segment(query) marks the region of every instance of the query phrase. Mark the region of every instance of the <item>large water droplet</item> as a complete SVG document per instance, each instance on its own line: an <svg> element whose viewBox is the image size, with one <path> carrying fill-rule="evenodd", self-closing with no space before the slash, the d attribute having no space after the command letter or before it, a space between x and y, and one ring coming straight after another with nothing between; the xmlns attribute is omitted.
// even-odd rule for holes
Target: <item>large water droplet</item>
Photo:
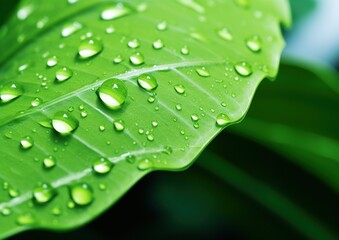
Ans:
<svg viewBox="0 0 339 240"><path fill-rule="evenodd" d="M230 41L234 40L233 39L233 36L232 35L227 28L223 28L219 30L218 31L218 35L225 40Z"/></svg>
<svg viewBox="0 0 339 240"><path fill-rule="evenodd" d="M63 67L59 69L56 72L56 79L58 82L62 82L67 80L72 77L73 74L72 70L66 67Z"/></svg>
<svg viewBox="0 0 339 240"><path fill-rule="evenodd" d="M134 54L130 56L130 61L132 64L137 66L143 64L144 62L144 56L139 52L138 52L134 53Z"/></svg>
<svg viewBox="0 0 339 240"><path fill-rule="evenodd" d="M0 86L0 101L4 103L9 102L19 97L23 94L23 88L18 85L14 83L7 83L7 84Z"/></svg>
<svg viewBox="0 0 339 240"><path fill-rule="evenodd" d="M236 71L239 75L246 77L251 75L252 74L252 70L250 65L246 62L240 62L236 64L235 65L234 67Z"/></svg>
<svg viewBox="0 0 339 240"><path fill-rule="evenodd" d="M121 108L125 101L127 97L127 89L125 85L121 80L117 79L111 79L106 81L98 88L97 93L97 94L101 100L108 108L113 109L117 109Z"/></svg>
<svg viewBox="0 0 339 240"><path fill-rule="evenodd" d="M185 92L185 88L182 84L178 84L174 86L175 91L180 94L184 94Z"/></svg>
<svg viewBox="0 0 339 240"><path fill-rule="evenodd" d="M257 52L261 51L262 45L262 43L260 37L256 35L255 35L247 39L246 40L246 45L251 51L256 52Z"/></svg>
<svg viewBox="0 0 339 240"><path fill-rule="evenodd" d="M140 87L141 87L147 91L151 91L155 90L158 86L158 84L156 78L151 75L147 74L143 74L138 77L137 81Z"/></svg>
<svg viewBox="0 0 339 240"><path fill-rule="evenodd" d="M128 42L128 47L133 48L134 49L139 47L140 45L140 43L138 39L134 39Z"/></svg>
<svg viewBox="0 0 339 240"><path fill-rule="evenodd" d="M57 65L58 61L57 57L55 56L53 56L47 59L47 63L46 63L48 67L52 67L56 65Z"/></svg>
<svg viewBox="0 0 339 240"><path fill-rule="evenodd" d="M117 3L117 4L111 6L104 9L101 13L101 18L104 20L111 20L119 18L127 15L131 13L132 12L131 8L127 7L127 6L121 3Z"/></svg>
<svg viewBox="0 0 339 240"><path fill-rule="evenodd" d="M22 149L26 150L31 148L31 146L32 148L34 144L34 140L31 137L27 136L25 137L20 141L20 145Z"/></svg>
<svg viewBox="0 0 339 240"><path fill-rule="evenodd" d="M153 164L149 159L145 158L147 159L143 159L139 161L138 165L138 169L141 170L148 170L152 168L153 166Z"/></svg>
<svg viewBox="0 0 339 240"><path fill-rule="evenodd" d="M81 29L82 28L82 24L78 22L71 22L73 23L69 23L65 25L64 25L61 31L61 36L64 37L68 37L70 36Z"/></svg>
<svg viewBox="0 0 339 240"><path fill-rule="evenodd" d="M79 125L79 121L71 115L68 113L64 111L60 111L55 114L52 119L52 125L55 131L59 132L62 135L69 135L72 131L76 130Z"/></svg>
<svg viewBox="0 0 339 240"><path fill-rule="evenodd" d="M92 188L87 184L85 183L80 183L70 187L70 194L71 198L74 202L75 203L80 206L84 206L90 204L93 200L94 199L93 192Z"/></svg>
<svg viewBox="0 0 339 240"><path fill-rule="evenodd" d="M16 219L16 223L19 225L25 226L34 224L35 223L35 219L31 213L23 213L25 214L20 214Z"/></svg>
<svg viewBox="0 0 339 240"><path fill-rule="evenodd" d="M210 75L209 71L204 67L198 67L197 69L196 67L196 72L197 72L199 76L205 77L209 77Z"/></svg>
<svg viewBox="0 0 339 240"><path fill-rule="evenodd" d="M218 115L216 119L216 124L221 127L226 126L227 124L231 122L230 118L225 114L222 113Z"/></svg>
<svg viewBox="0 0 339 240"><path fill-rule="evenodd" d="M123 120L115 120L113 123L114 129L119 132L122 132L125 128L125 124Z"/></svg>
<svg viewBox="0 0 339 240"><path fill-rule="evenodd" d="M159 39L153 42L153 48L157 50L162 49L164 47L164 43L163 42L161 39Z"/></svg>
<svg viewBox="0 0 339 240"><path fill-rule="evenodd" d="M56 190L49 185L50 184L44 183L40 186L34 189L33 194L34 199L37 203L41 204L46 203L52 200L52 199L56 194Z"/></svg>
<svg viewBox="0 0 339 240"><path fill-rule="evenodd" d="M101 174L106 174L110 172L114 165L112 162L111 162L106 158L102 157L97 161L94 162L92 166L93 169L96 173Z"/></svg>
<svg viewBox="0 0 339 240"><path fill-rule="evenodd" d="M82 40L79 46L78 51L80 58L85 59L92 57L100 53L103 49L103 45L101 40L94 38L93 38L89 37L91 38L86 38Z"/></svg>
<svg viewBox="0 0 339 240"><path fill-rule="evenodd" d="M56 160L54 156L50 155L46 157L43 160L43 164L44 168L49 169L53 168L56 164Z"/></svg>

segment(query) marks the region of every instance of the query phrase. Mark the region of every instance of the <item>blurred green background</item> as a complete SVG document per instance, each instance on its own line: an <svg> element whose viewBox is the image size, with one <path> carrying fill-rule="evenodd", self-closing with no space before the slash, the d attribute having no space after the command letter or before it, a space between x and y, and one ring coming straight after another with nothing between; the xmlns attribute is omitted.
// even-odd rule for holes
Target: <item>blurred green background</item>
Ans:
<svg viewBox="0 0 339 240"><path fill-rule="evenodd" d="M339 239L339 184L338 180L339 158L338 150L339 130L338 126L339 80L337 73L329 69L321 67L319 71L311 64L299 64L303 61L311 61L318 65L339 66L339 59L336 53L339 48L339 40L333 41L335 34L322 36L321 40L315 36L313 44L307 34L312 22L319 17L326 4L331 4L339 10L338 1L324 0L291 0L291 4L295 28L285 32L288 46L283 56L294 61L284 60L277 82L265 81L259 89L247 117L242 124L229 127L213 141L193 166L184 172L155 172L144 178L135 186L116 204L102 216L80 229L61 233L42 231L24 232L9 239L94 239L98 240L115 239L258 239ZM0 24L14 11L18 0L7 0L0 3ZM324 32L333 25L339 26L339 18L334 18L325 12L321 18L328 18L329 24L323 27ZM306 66L313 69L316 73L305 70L294 65ZM321 29L312 29L316 33L322 35ZM320 145L320 138L330 140ZM320 46L316 41L323 41ZM332 32L339 29L331 28Z"/></svg>

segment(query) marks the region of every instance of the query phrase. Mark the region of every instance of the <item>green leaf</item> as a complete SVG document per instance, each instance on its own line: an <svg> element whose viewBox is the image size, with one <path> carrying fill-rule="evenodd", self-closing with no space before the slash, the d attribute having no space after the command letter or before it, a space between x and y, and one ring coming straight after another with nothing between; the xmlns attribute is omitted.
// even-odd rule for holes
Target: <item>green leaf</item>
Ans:
<svg viewBox="0 0 339 240"><path fill-rule="evenodd" d="M1 29L0 44L6 46L1 55L1 77L0 156L1 162L0 177L4 187L0 196L0 208L3 214L0 219L0 237L5 237L20 231L33 228L64 229L74 228L91 220L115 202L136 182L144 175L154 170L179 170L188 167L207 144L226 126L240 121L247 110L256 88L264 77L275 77L283 43L279 23L289 24L289 14L287 2L283 0L271 2L261 0L245 1L196 1L189 0L167 1L122 1L118 3L103 0L43 2L35 0L22 2L15 16Z"/></svg>
<svg viewBox="0 0 339 240"><path fill-rule="evenodd" d="M289 60L283 64L276 84L264 84L259 89L248 116L242 124L232 130L237 133L255 140L267 146L284 155L297 164L306 169L327 183L335 190L339 193L339 180L338 176L339 164L339 130L337 122L339 117L337 109L339 105L338 84L339 76L333 69L307 64L298 64Z"/></svg>

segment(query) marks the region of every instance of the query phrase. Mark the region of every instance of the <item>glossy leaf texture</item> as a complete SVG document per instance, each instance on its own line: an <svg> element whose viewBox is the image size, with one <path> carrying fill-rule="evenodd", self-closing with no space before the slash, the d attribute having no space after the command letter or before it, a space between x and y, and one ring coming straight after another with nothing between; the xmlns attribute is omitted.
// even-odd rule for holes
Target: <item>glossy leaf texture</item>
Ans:
<svg viewBox="0 0 339 240"><path fill-rule="evenodd" d="M339 118L338 112L339 102L339 76L336 71L328 67L294 61L286 59L281 66L281 70L276 84L262 84L258 91L252 107L245 121L237 127L233 128L234 132L241 135L255 140L285 156L298 165L322 180L338 193L339 191L339 180L338 176L339 166L339 131L337 122Z"/></svg>
<svg viewBox="0 0 339 240"><path fill-rule="evenodd" d="M106 209L121 197L128 189L144 175L154 170L178 170L188 167L205 146L225 127L241 120L248 108L256 88L263 78L276 76L281 50L284 44L281 34L280 23L289 24L289 12L287 2L282 0L268 2L263 0L237 1L150 0L146 1L98 1L90 0L46 1L28 0L22 2L15 15L1 30L0 38L1 46L6 46L1 55L0 124L0 180L3 186L0 197L0 234L1 238L30 228L69 229L88 222Z"/></svg>

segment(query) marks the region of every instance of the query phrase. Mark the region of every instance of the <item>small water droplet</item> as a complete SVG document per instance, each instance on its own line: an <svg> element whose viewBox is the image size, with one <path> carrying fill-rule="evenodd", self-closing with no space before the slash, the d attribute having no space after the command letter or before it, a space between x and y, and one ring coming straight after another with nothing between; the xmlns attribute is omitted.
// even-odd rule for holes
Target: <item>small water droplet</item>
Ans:
<svg viewBox="0 0 339 240"><path fill-rule="evenodd" d="M250 5L250 0L234 0L237 5L243 8L248 8Z"/></svg>
<svg viewBox="0 0 339 240"><path fill-rule="evenodd" d="M79 121L71 115L69 113L62 111L60 111L55 114L52 119L52 126L54 129L54 130L58 132L62 135L68 135L73 131L77 129L79 125Z"/></svg>
<svg viewBox="0 0 339 240"><path fill-rule="evenodd" d="M157 127L158 126L158 122L156 121L152 121L152 123L151 123L153 127Z"/></svg>
<svg viewBox="0 0 339 240"><path fill-rule="evenodd" d="M151 91L155 90L158 86L158 84L156 78L151 75L147 74L143 74L138 77L137 82L139 86L147 91Z"/></svg>
<svg viewBox="0 0 339 240"><path fill-rule="evenodd" d="M117 64L122 62L123 60L122 56L121 55L117 55L113 60L114 63Z"/></svg>
<svg viewBox="0 0 339 240"><path fill-rule="evenodd" d="M196 122L197 121L199 120L199 116L195 113L191 115L191 119Z"/></svg>
<svg viewBox="0 0 339 240"><path fill-rule="evenodd" d="M234 67L236 71L239 75L246 77L251 75L252 74L252 70L250 65L246 62L240 62L236 64L235 65Z"/></svg>
<svg viewBox="0 0 339 240"><path fill-rule="evenodd" d="M36 27L39 29L41 29L45 27L49 20L50 19L46 16L41 19L36 23Z"/></svg>
<svg viewBox="0 0 339 240"><path fill-rule="evenodd" d="M230 41L234 40L233 39L233 36L232 35L227 28L223 28L219 30L218 31L218 35L225 40Z"/></svg>
<svg viewBox="0 0 339 240"><path fill-rule="evenodd" d="M180 51L182 53L180 54L187 55L189 54L189 50L188 46L183 46L185 47L182 47Z"/></svg>
<svg viewBox="0 0 339 240"><path fill-rule="evenodd" d="M57 57L55 56L53 56L47 59L47 63L46 63L48 67L52 67L56 65L57 65L58 61Z"/></svg>
<svg viewBox="0 0 339 240"><path fill-rule="evenodd" d="M221 127L226 126L227 124L231 122L230 118L225 114L222 113L218 115L216 119L216 124Z"/></svg>
<svg viewBox="0 0 339 240"><path fill-rule="evenodd" d="M102 157L97 161L94 162L92 166L93 169L96 173L101 174L106 174L110 172L114 165L112 162L111 162L106 158Z"/></svg>
<svg viewBox="0 0 339 240"><path fill-rule="evenodd" d="M196 67L196 72L197 72L199 76L204 77L209 77L210 75L209 71L204 67L198 67L197 69Z"/></svg>
<svg viewBox="0 0 339 240"><path fill-rule="evenodd" d="M104 9L101 13L101 19L106 20L111 20L119 18L127 15L131 13L132 12L131 8L128 7L122 3L115 3L117 4L108 7Z"/></svg>
<svg viewBox="0 0 339 240"><path fill-rule="evenodd" d="M107 27L105 31L107 34L111 34L115 32L115 28L112 26L108 26L110 27Z"/></svg>
<svg viewBox="0 0 339 240"><path fill-rule="evenodd" d="M18 85L14 83L8 83L4 85L1 85L0 88L0 98L1 102L6 103L11 101L19 97L24 93L23 88Z"/></svg>
<svg viewBox="0 0 339 240"><path fill-rule="evenodd" d="M103 132L104 130L105 132L105 127L101 125L99 127L99 131Z"/></svg>
<svg viewBox="0 0 339 240"><path fill-rule="evenodd" d="M155 101L155 97L151 96L149 96L147 100L149 103L154 103Z"/></svg>
<svg viewBox="0 0 339 240"><path fill-rule="evenodd" d="M9 208L5 207L1 209L1 214L4 216L9 216L11 214L11 210Z"/></svg>
<svg viewBox="0 0 339 240"><path fill-rule="evenodd" d="M153 140L154 142L154 138L155 139L153 134L148 134L147 136L147 140L152 142Z"/></svg>
<svg viewBox="0 0 339 240"><path fill-rule="evenodd" d="M184 94L185 92L185 88L182 84L178 84L174 86L175 91L180 94Z"/></svg>
<svg viewBox="0 0 339 240"><path fill-rule="evenodd" d="M54 156L50 155L46 157L43 160L43 165L45 169L49 169L53 168L56 164L56 160Z"/></svg>
<svg viewBox="0 0 339 240"><path fill-rule="evenodd" d="M157 39L159 40L154 41L152 46L153 46L154 49L158 50L163 48L164 46L164 44L162 40L161 39Z"/></svg>
<svg viewBox="0 0 339 240"><path fill-rule="evenodd" d="M93 192L92 188L87 184L85 183L80 183L70 187L70 194L71 198L74 202L76 204L80 206L84 206L90 204L93 200L94 199Z"/></svg>
<svg viewBox="0 0 339 240"><path fill-rule="evenodd" d="M12 198L18 197L20 194L20 192L18 190L11 187L9 187L8 192L9 196Z"/></svg>
<svg viewBox="0 0 339 240"><path fill-rule="evenodd" d="M181 111L182 109L182 105L180 104L176 104L176 110Z"/></svg>
<svg viewBox="0 0 339 240"><path fill-rule="evenodd" d="M83 27L81 23L77 22L72 22L70 23L66 23L68 24L64 25L61 31L61 36L64 37L68 37L75 33L81 29Z"/></svg>
<svg viewBox="0 0 339 240"><path fill-rule="evenodd" d="M163 31L167 29L168 27L168 25L166 21L163 21L157 24L157 28L159 31Z"/></svg>
<svg viewBox="0 0 339 240"><path fill-rule="evenodd" d="M107 187L105 183L99 183L99 186L98 186L100 190L104 191L105 189L106 191Z"/></svg>
<svg viewBox="0 0 339 240"><path fill-rule="evenodd" d="M36 202L40 204L46 203L52 200L52 199L56 194L56 190L49 185L50 184L44 183L40 186L34 189L33 193L33 197Z"/></svg>
<svg viewBox="0 0 339 240"><path fill-rule="evenodd" d="M29 225L33 225L35 223L35 219L31 213L23 213L25 214L20 214L16 219L16 223L19 225L25 226Z"/></svg>
<svg viewBox="0 0 339 240"><path fill-rule="evenodd" d="M51 213L55 216L60 216L62 213L61 208L57 207L54 207L51 212L53 212Z"/></svg>
<svg viewBox="0 0 339 240"><path fill-rule="evenodd" d="M56 79L58 82L62 82L67 80L72 77L73 74L72 70L66 67L63 67L59 69L56 72Z"/></svg>
<svg viewBox="0 0 339 240"><path fill-rule="evenodd" d="M78 51L80 58L85 59L90 58L100 53L103 49L103 45L101 40L94 38L90 37L82 40L79 46Z"/></svg>
<svg viewBox="0 0 339 240"><path fill-rule="evenodd" d="M34 141L31 137L27 136L23 138L20 142L20 147L25 150L30 149L32 146L33 148L34 142Z"/></svg>
<svg viewBox="0 0 339 240"><path fill-rule="evenodd" d="M138 39L134 39L128 42L128 47L132 48L133 49L138 48L140 45L140 43Z"/></svg>
<svg viewBox="0 0 339 240"><path fill-rule="evenodd" d="M6 182L3 182L2 186L4 190L7 190L9 187L9 183L5 181Z"/></svg>
<svg viewBox="0 0 339 240"><path fill-rule="evenodd" d="M255 35L251 37L246 39L246 45L251 51L256 52L260 52L262 47L262 42L259 36Z"/></svg>
<svg viewBox="0 0 339 240"><path fill-rule="evenodd" d="M67 203L67 207L71 209L73 209L75 207L75 203L72 201L70 201Z"/></svg>
<svg viewBox="0 0 339 240"><path fill-rule="evenodd" d="M193 125L193 126L195 129L199 129L200 127L199 123L197 122L196 121Z"/></svg>
<svg viewBox="0 0 339 240"><path fill-rule="evenodd" d="M139 161L138 165L138 169L141 170L148 170L152 168L153 166L153 164L149 159L145 158L147 159L143 159Z"/></svg>
<svg viewBox="0 0 339 240"><path fill-rule="evenodd" d="M173 151L172 147L168 146L165 146L163 152L165 154L169 155L173 153Z"/></svg>
<svg viewBox="0 0 339 240"><path fill-rule="evenodd" d="M115 120L113 123L114 129L119 132L122 132L125 128L125 124L123 120Z"/></svg>
<svg viewBox="0 0 339 240"><path fill-rule="evenodd" d="M82 111L80 114L80 115L82 118L86 118L88 115L87 111Z"/></svg>
<svg viewBox="0 0 339 240"><path fill-rule="evenodd" d="M144 56L139 52L138 52L134 53L134 54L130 56L130 61L132 64L137 66L143 64L144 62Z"/></svg>
<svg viewBox="0 0 339 240"><path fill-rule="evenodd" d="M121 108L125 101L127 97L127 89L125 85L121 80L117 79L111 79L106 81L98 88L97 93L97 94L101 100L108 108L113 109L117 109Z"/></svg>
<svg viewBox="0 0 339 240"><path fill-rule="evenodd" d="M34 8L33 9L33 5L26 5L28 6L21 7L17 12L17 18L20 20L24 20L28 18L31 14L32 13Z"/></svg>

